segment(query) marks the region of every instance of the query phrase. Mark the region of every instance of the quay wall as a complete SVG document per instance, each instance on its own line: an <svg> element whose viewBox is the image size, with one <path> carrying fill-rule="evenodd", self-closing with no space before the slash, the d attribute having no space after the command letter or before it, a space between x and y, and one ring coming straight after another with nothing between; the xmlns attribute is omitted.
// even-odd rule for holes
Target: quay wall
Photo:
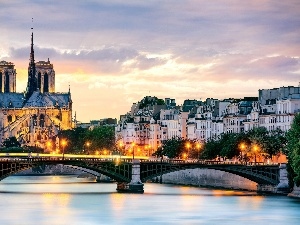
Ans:
<svg viewBox="0 0 300 225"><path fill-rule="evenodd" d="M295 185L294 184L293 191L292 192L288 194L288 196L293 197L295 197L300 198L300 186L298 187Z"/></svg>
<svg viewBox="0 0 300 225"><path fill-rule="evenodd" d="M257 183L250 180L237 175L222 171L211 169L201 169L197 168L195 169L189 169L173 172L166 174L162 175L162 183L173 184L188 185L204 187L211 187L231 189L244 190L257 191ZM157 181L161 178L157 176L156 181Z"/></svg>
<svg viewBox="0 0 300 225"><path fill-rule="evenodd" d="M73 167L67 166L65 166L61 164L57 164L55 165L49 165L41 166L29 169L15 174L15 175L20 176L49 175L77 175L79 179L80 178L90 178L94 177L96 180L96 176L98 182L108 182L112 180L108 177L102 174L97 173L86 169L87 170L81 170Z"/></svg>

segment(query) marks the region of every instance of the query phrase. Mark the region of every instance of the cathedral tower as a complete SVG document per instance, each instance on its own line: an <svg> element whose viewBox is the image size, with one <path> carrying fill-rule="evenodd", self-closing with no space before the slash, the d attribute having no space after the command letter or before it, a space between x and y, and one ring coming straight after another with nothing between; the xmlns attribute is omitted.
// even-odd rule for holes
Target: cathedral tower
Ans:
<svg viewBox="0 0 300 225"><path fill-rule="evenodd" d="M37 85L36 72L34 56L33 39L33 33L32 31L31 40L31 48L29 64L28 71L28 80L26 94L26 99L27 99L31 96L33 92L37 90Z"/></svg>
<svg viewBox="0 0 300 225"><path fill-rule="evenodd" d="M16 92L16 71L14 68L14 64L10 62L2 61L0 63L0 93L7 93Z"/></svg>
<svg viewBox="0 0 300 225"><path fill-rule="evenodd" d="M55 92L55 72L53 68L53 64L50 63L49 59L48 57L48 61L40 61L36 63L35 68L36 66L36 71L37 87L41 93L45 93L50 92L52 93Z"/></svg>

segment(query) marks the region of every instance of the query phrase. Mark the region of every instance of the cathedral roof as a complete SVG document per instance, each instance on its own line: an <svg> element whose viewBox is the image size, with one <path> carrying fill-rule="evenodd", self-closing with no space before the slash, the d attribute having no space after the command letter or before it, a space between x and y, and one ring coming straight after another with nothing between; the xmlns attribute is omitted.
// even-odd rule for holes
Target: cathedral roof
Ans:
<svg viewBox="0 0 300 225"><path fill-rule="evenodd" d="M68 103L72 100L71 99L70 93L41 93L37 91L35 91L26 102L24 105L24 107L57 107L59 108L68 107Z"/></svg>
<svg viewBox="0 0 300 225"><path fill-rule="evenodd" d="M22 93L0 93L0 108L22 108L24 100L24 94Z"/></svg>

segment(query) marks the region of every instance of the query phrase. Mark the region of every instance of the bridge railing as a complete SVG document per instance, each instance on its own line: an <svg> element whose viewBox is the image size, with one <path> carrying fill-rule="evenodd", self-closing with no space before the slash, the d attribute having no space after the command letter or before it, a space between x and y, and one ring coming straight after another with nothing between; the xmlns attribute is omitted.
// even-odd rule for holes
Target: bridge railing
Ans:
<svg viewBox="0 0 300 225"><path fill-rule="evenodd" d="M132 161L131 159L113 158L86 158L77 157L79 158L69 157L55 157L49 156L51 157L0 157L0 162L35 162L48 161L46 162L53 161L77 161L94 162L120 162L131 163Z"/></svg>
<svg viewBox="0 0 300 225"><path fill-rule="evenodd" d="M79 157L78 158L72 157L60 157L52 156L42 157L37 156L33 157L0 157L0 162L26 162L57 161L83 161L92 163L99 162L108 162L121 163L119 162L126 163L132 163L132 159L126 158L91 158L83 157L85 158ZM279 165L279 163L275 163L269 162L270 163L260 162L253 162L231 161L208 160L199 160L189 159L185 160L177 159L161 159L157 158L159 159L141 159L139 160L143 163L152 163L175 164L189 164L216 165L243 165L248 166L271 165Z"/></svg>
<svg viewBox="0 0 300 225"><path fill-rule="evenodd" d="M279 163L267 162L250 162L232 161L228 161L210 160L198 160L190 159L186 160L176 159L151 159L147 160L141 160L141 162L148 163L159 163L178 164L196 164L215 165L241 165L250 166L269 165L279 165Z"/></svg>

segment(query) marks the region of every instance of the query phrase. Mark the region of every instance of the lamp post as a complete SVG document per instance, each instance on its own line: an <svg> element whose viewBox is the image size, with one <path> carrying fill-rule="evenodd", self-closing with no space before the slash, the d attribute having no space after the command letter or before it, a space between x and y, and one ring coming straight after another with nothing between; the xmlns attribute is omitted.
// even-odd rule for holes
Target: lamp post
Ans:
<svg viewBox="0 0 300 225"><path fill-rule="evenodd" d="M189 157L189 150L191 146L192 145L188 142L186 143L187 153L187 157Z"/></svg>
<svg viewBox="0 0 300 225"><path fill-rule="evenodd" d="M133 156L133 160L135 156L134 146L135 148L135 144L136 143L132 142L132 146Z"/></svg>
<svg viewBox="0 0 300 225"><path fill-rule="evenodd" d="M89 156L89 150L90 142L88 142L86 143L87 149L87 153Z"/></svg>
<svg viewBox="0 0 300 225"><path fill-rule="evenodd" d="M50 153L52 149L51 150L52 144L50 141L47 141L46 145L47 147L47 149Z"/></svg>
<svg viewBox="0 0 300 225"><path fill-rule="evenodd" d="M240 154L241 152L241 161L243 161L243 152L246 148L246 145L243 143L241 143L239 147L240 147L241 151Z"/></svg>
<svg viewBox="0 0 300 225"><path fill-rule="evenodd" d="M257 153L259 149L258 145L254 144L253 148L254 156L255 162L254 160L255 164L256 166L256 153Z"/></svg>
<svg viewBox="0 0 300 225"><path fill-rule="evenodd" d="M201 144L198 142L196 145L197 150L198 154L198 161L200 158L200 152Z"/></svg>
<svg viewBox="0 0 300 225"><path fill-rule="evenodd" d="M61 142L63 152L63 156L62 160L64 160L64 149L67 143L67 142L64 138Z"/></svg>
<svg viewBox="0 0 300 225"><path fill-rule="evenodd" d="M119 147L120 151L119 149L120 155L123 154L124 154L123 147L124 146L122 142L119 143Z"/></svg>
<svg viewBox="0 0 300 225"><path fill-rule="evenodd" d="M151 145L149 143L148 148L148 159L150 156Z"/></svg>
<svg viewBox="0 0 300 225"><path fill-rule="evenodd" d="M186 160L187 156L187 153L183 153L183 155L182 155L184 160Z"/></svg>

